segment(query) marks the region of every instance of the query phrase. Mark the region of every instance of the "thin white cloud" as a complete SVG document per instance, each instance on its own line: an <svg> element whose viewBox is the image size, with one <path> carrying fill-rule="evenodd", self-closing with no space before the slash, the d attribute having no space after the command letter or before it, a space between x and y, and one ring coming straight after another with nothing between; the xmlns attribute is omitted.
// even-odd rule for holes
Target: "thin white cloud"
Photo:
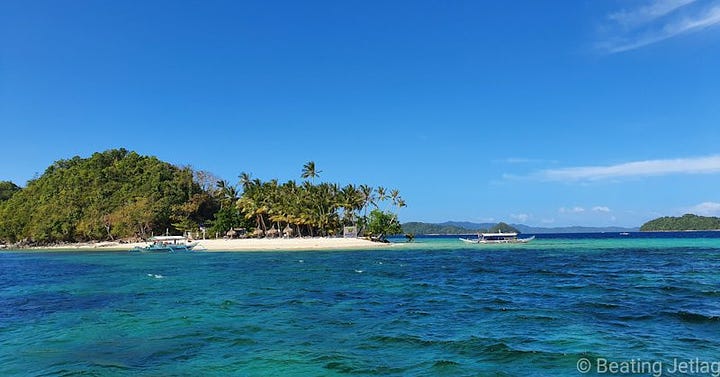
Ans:
<svg viewBox="0 0 720 377"><path fill-rule="evenodd" d="M578 206L574 206L576 207L569 208L563 207L559 208L558 212L561 213L567 213L574 214L581 213L585 212L585 208Z"/></svg>
<svg viewBox="0 0 720 377"><path fill-rule="evenodd" d="M689 208L687 212L704 216L720 216L720 203L714 202L704 202Z"/></svg>
<svg viewBox="0 0 720 377"><path fill-rule="evenodd" d="M616 22L629 27L644 24L653 21L670 13L677 9L692 3L697 0L658 0L635 9L623 10L613 13L608 16L609 19Z"/></svg>
<svg viewBox="0 0 720 377"><path fill-rule="evenodd" d="M606 206L596 206L592 208L592 211L597 212L604 212L606 213L611 212L610 208Z"/></svg>
<svg viewBox="0 0 720 377"><path fill-rule="evenodd" d="M519 214L511 214L510 217L515 220L522 222L526 222L527 220L531 218L531 215L523 213Z"/></svg>
<svg viewBox="0 0 720 377"><path fill-rule="evenodd" d="M720 0L701 1L687 0L653 0L634 10L625 10L611 14L607 18L612 22L609 36L596 45L599 49L611 54L633 50L672 38L676 36L699 31L720 24Z"/></svg>
<svg viewBox="0 0 720 377"><path fill-rule="evenodd" d="M606 166L595 166L573 167L543 170L536 173L531 177L547 181L563 181L567 182L578 181L594 181L623 178L658 176L677 174L709 174L720 173L720 156L710 156L706 157L638 161Z"/></svg>

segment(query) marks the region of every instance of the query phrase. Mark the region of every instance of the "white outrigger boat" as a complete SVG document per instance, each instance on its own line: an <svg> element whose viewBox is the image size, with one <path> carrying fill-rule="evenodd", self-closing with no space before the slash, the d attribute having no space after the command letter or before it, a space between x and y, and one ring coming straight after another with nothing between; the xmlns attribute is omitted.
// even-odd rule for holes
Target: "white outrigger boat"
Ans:
<svg viewBox="0 0 720 377"><path fill-rule="evenodd" d="M187 238L182 236L156 236L151 238L150 239L150 245L143 247L137 247L129 251L132 252L167 252L186 251L190 251L200 243L198 242L189 242Z"/></svg>
<svg viewBox="0 0 720 377"><path fill-rule="evenodd" d="M477 239L458 238L462 241L466 243L479 244L504 244L527 243L535 239L535 235L528 238L518 238L518 233L513 232L511 233L505 233L499 232L497 233L479 233Z"/></svg>

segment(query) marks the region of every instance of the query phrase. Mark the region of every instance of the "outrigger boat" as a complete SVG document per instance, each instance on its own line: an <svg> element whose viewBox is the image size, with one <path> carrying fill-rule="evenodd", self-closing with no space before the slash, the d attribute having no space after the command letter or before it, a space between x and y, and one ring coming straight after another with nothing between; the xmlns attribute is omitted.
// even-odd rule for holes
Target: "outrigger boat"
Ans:
<svg viewBox="0 0 720 377"><path fill-rule="evenodd" d="M149 239L151 240L150 245L143 247L137 247L131 250L133 252L167 252L186 251L190 251L200 243L198 242L188 242L188 238L181 236L156 236Z"/></svg>
<svg viewBox="0 0 720 377"><path fill-rule="evenodd" d="M460 240L467 243L478 244L502 244L527 243L535 239L535 235L528 238L518 238L518 233L513 232L511 233L505 233L499 232L497 233L479 233L477 239L472 239L460 238Z"/></svg>

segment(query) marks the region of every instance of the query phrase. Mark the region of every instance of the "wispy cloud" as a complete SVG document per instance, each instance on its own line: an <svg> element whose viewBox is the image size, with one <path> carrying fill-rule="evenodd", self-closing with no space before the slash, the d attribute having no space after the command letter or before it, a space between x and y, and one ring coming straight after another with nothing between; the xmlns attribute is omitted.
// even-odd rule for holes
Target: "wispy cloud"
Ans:
<svg viewBox="0 0 720 377"><path fill-rule="evenodd" d="M708 0L704 1L692 0L647 0L644 5L634 9L622 10L608 15L609 25L605 28L609 31L609 35L596 45L599 49L608 53L616 53L633 50L649 45L680 35L695 32L720 24L720 0Z"/></svg>
<svg viewBox="0 0 720 377"><path fill-rule="evenodd" d="M594 212L603 212L607 213L611 212L610 208L606 206L596 206L592 208L593 213Z"/></svg>
<svg viewBox="0 0 720 377"><path fill-rule="evenodd" d="M575 207L568 208L564 207L559 208L558 212L563 214L568 213L574 214L581 213L585 212L585 208L579 206L575 206Z"/></svg>
<svg viewBox="0 0 720 377"><path fill-rule="evenodd" d="M630 162L606 166L589 166L542 170L532 175L531 178L549 181L595 181L611 179L640 177L657 176L676 174L705 174L720 173L720 156L707 156L709 157L651 160Z"/></svg>
<svg viewBox="0 0 720 377"><path fill-rule="evenodd" d="M641 25L653 21L670 13L682 7L695 2L697 0L657 0L644 5L638 8L627 10L626 9L613 13L608 16L609 19L625 26L630 27Z"/></svg>
<svg viewBox="0 0 720 377"><path fill-rule="evenodd" d="M720 216L720 203L714 202L704 202L689 208L687 212L704 216Z"/></svg>
<svg viewBox="0 0 720 377"><path fill-rule="evenodd" d="M531 215L523 213L519 214L511 214L510 217L515 220L522 222L525 222L532 217Z"/></svg>

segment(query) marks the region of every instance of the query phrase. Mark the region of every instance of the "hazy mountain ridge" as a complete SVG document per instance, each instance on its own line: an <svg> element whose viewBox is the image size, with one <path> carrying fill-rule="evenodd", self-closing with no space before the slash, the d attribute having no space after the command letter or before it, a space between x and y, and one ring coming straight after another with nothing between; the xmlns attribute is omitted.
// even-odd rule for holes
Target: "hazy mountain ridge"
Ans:
<svg viewBox="0 0 720 377"><path fill-rule="evenodd" d="M442 223L433 223L413 222L403 223L402 226L405 233L422 234L471 234L475 233L479 230L488 229L496 225L496 223L477 223L465 221L447 221ZM629 232L638 231L640 228L612 227L597 227L577 226L555 227L535 227L522 224L508 224L523 233L535 234L558 233L589 233L612 232Z"/></svg>

